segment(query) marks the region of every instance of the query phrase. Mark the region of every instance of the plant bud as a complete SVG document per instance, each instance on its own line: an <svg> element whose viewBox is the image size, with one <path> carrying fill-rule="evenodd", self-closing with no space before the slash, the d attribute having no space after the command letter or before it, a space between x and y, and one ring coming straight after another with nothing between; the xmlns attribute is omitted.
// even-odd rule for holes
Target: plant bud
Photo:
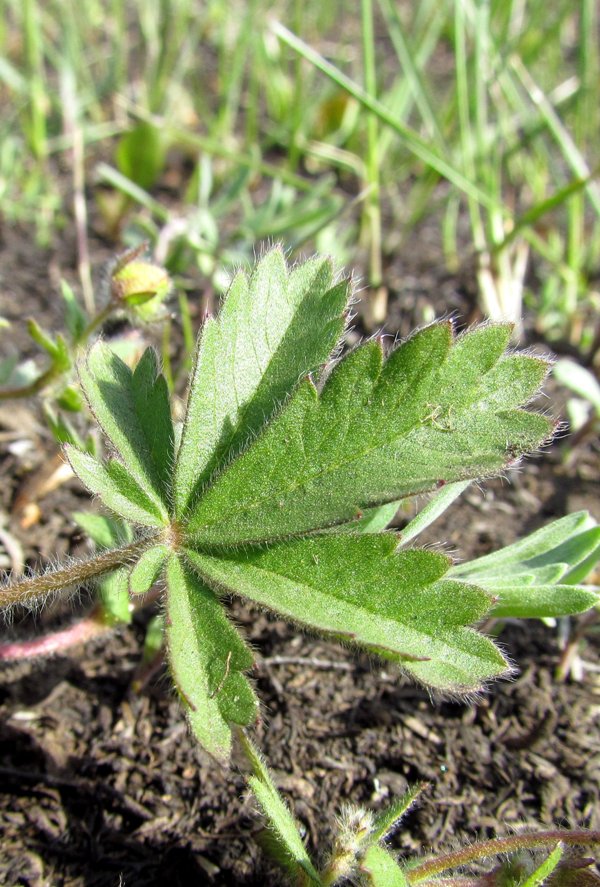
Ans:
<svg viewBox="0 0 600 887"><path fill-rule="evenodd" d="M155 315L158 308L171 289L171 280L166 270L159 265L136 257L135 252L127 262L127 256L117 264L111 276L111 295L113 300L121 302L126 306L134 310L137 315L143 320L149 320Z"/></svg>

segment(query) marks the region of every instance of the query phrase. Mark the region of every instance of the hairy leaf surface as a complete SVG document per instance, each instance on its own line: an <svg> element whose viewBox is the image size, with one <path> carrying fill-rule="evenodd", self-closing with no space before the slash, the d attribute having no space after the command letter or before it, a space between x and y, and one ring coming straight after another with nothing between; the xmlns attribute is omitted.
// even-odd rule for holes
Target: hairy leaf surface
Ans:
<svg viewBox="0 0 600 887"><path fill-rule="evenodd" d="M103 464L72 446L67 444L65 452L73 470L90 492L99 496L110 509L126 519L145 526L154 527L164 526L167 520L167 516L161 506L151 499L121 464L114 459Z"/></svg>
<svg viewBox="0 0 600 887"><path fill-rule="evenodd" d="M135 564L131 569L129 573L128 583L130 592L134 594L144 594L150 590L154 583L158 580L165 562L169 554L169 549L164 545L155 545L143 553Z"/></svg>
<svg viewBox="0 0 600 887"><path fill-rule="evenodd" d="M436 489L437 497L406 527L403 546L432 522L472 479L495 475L544 441L552 427L547 417L521 410L538 390L548 367L542 359L508 353L510 325L482 325L455 339L449 323L435 323L413 335L385 358L381 343L370 340L318 377L344 330L349 282L334 283L330 262L317 258L289 271L279 248L265 255L250 276L236 275L217 319L207 321L200 337L181 438L177 448L167 394L154 351L147 350L133 372L104 344L95 345L79 370L88 403L119 456L102 464L72 446L66 449L76 474L115 512L146 527L171 529L152 538L136 564L116 574L121 585L127 575L130 593L145 593L166 569L165 627L171 672L195 736L220 761L229 757L233 725L249 725L257 715L257 700L244 674L254 657L227 618L218 594L236 593L302 625L384 657L429 686L452 692L471 692L509 669L506 661L492 642L472 628L496 605L496 613L566 613L589 606L594 593L576 586L600 545L597 528L580 522L491 559L449 570L449 560L439 553L399 548L396 535L379 532L392 517L400 499ZM254 789L288 858L311 873L303 845L285 808L272 808L268 780L256 771ZM376 849L371 862L385 873L394 860Z"/></svg>
<svg viewBox="0 0 600 887"><path fill-rule="evenodd" d="M403 796L393 799L391 803L376 814L373 824L372 837L378 841L382 841L398 828L401 820L412 807L423 792L428 787L428 783L422 782L408 787Z"/></svg>
<svg viewBox="0 0 600 887"><path fill-rule="evenodd" d="M175 498L177 515L182 516L190 500L206 481L214 469L222 464L246 442L261 429L289 394L300 378L314 371L329 358L343 331L349 287L347 280L332 286L332 266L326 258L311 260L288 272L281 249L273 249L261 260L249 279L241 271L234 279L217 320L207 319L200 337L195 367L192 376L182 439L175 472Z"/></svg>
<svg viewBox="0 0 600 887"><path fill-rule="evenodd" d="M401 868L390 853L383 847L379 845L372 845L365 853L361 865L361 870L367 877L370 887L409 887L409 883Z"/></svg>
<svg viewBox="0 0 600 887"><path fill-rule="evenodd" d="M508 326L481 327L459 338L453 346L450 324L439 323L422 330L394 351L384 363L381 347L373 341L355 350L337 366L319 395L310 381L302 382L293 398L261 436L217 478L190 513L187 534L195 543L228 546L257 543L312 531L359 518L363 509L434 488L442 483L494 475L524 452L536 448L548 435L551 425L545 417L514 408L536 392L546 371L545 362L525 356L501 356L511 330Z"/></svg>
<svg viewBox="0 0 600 887"><path fill-rule="evenodd" d="M170 492L170 475L173 463L173 429L166 381L159 371L156 353L147 348L133 372L104 342L97 342L89 351L86 359L79 367L80 381L91 410L108 438L119 453L125 466L162 514L167 514Z"/></svg>
<svg viewBox="0 0 600 887"><path fill-rule="evenodd" d="M171 556L167 565L167 612L166 631L170 668L192 730L200 743L216 758L224 762L229 755L231 744L231 724L247 725L256 719L257 701L254 692L241 672L253 665L253 657L235 628L229 623L222 606L211 590L182 564L176 556Z"/></svg>
<svg viewBox="0 0 600 887"><path fill-rule="evenodd" d="M443 579L450 564L444 555L422 550L396 551L397 540L393 534L369 535L326 534L219 557L196 551L188 551L187 556L197 572L213 587L237 593L307 626L332 634L342 640L358 644L402 666L420 680L443 689L475 689L484 681L506 671L507 663L489 640L464 626L481 618L489 609L492 599L477 587Z"/></svg>

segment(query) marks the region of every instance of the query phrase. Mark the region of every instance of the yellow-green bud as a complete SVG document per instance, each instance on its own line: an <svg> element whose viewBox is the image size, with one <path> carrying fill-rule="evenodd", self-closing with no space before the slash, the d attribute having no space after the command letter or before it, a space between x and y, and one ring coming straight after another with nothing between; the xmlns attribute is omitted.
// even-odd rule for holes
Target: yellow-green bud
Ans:
<svg viewBox="0 0 600 887"><path fill-rule="evenodd" d="M171 281L166 269L141 257L148 245L142 244L120 256L113 269L110 280L112 302L120 303L128 308L142 321L150 321L156 316L164 299L168 296L171 288Z"/></svg>
<svg viewBox="0 0 600 887"><path fill-rule="evenodd" d="M119 268L113 274L111 280L111 293L114 299L124 302L131 306L139 306L155 298L161 301L169 292L171 283L168 273L161 266L142 260L134 260Z"/></svg>

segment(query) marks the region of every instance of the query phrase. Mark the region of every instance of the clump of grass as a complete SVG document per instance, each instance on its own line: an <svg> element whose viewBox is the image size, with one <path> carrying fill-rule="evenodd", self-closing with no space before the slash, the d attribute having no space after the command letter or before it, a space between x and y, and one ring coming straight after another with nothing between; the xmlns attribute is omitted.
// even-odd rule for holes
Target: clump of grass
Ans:
<svg viewBox="0 0 600 887"><path fill-rule="evenodd" d="M380 323L385 307L385 267L392 241L383 217L406 232L429 211L439 216L448 264L474 262L482 313L496 319L520 319L522 299L536 311L538 328L551 338L567 337L591 357L598 344L589 321L597 304L591 280L600 254L600 192L594 178L598 165L599 52L596 39L598 13L594 0L548 5L532 0L524 6L462 2L401 8L387 0L362 0L360 17L346 16L343 4L267 4L262 0L239 5L239 16L230 15L230 6L216 1L199 9L189 0L151 7L138 0L114 0L109 12L96 0L82 13L76 4L5 1L6 24L0 38L4 59L0 69L4 98L19 110L4 125L13 132L0 155L0 178L6 213L14 219L38 220L40 235L47 239L65 209L48 173L66 150L74 160L75 192L81 198L91 183L89 157L114 153L113 170L102 166L99 176L117 190L102 203L110 232L133 242L128 220L137 215L148 225L168 228L174 217L155 190L175 150L190 157L203 188L181 189L177 214L189 222L180 240L205 269L249 254L256 240L284 236L290 244L340 245L340 261L359 244L363 252L372 323ZM85 293L90 293L84 235L87 222L79 200L75 209L79 230L80 271ZM291 202L312 191L305 213L284 212L279 195L264 212L264 194L281 195L288 186ZM359 194L358 204L336 188L341 182Z"/></svg>

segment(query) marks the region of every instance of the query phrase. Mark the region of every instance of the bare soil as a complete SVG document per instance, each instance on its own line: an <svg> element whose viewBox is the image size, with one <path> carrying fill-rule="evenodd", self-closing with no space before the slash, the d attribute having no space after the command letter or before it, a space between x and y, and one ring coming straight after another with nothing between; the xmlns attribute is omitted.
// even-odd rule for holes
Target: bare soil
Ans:
<svg viewBox="0 0 600 887"><path fill-rule="evenodd" d="M257 688L264 707L256 735L314 849L326 847L337 810L346 801L378 808L417 781L428 780L430 788L393 840L404 854L451 847L480 836L504 835L524 826L600 827L600 686L598 634L590 633L582 658L590 664L580 680L561 683L554 679L561 652L558 629L534 621L507 624L499 638L518 669L513 681L495 683L484 696L467 704L435 700L381 663L296 632L250 607L233 603L234 617L258 653ZM139 613L133 625L60 656L0 668L0 883L33 887L187 887L191 885L277 885L283 881L257 846L261 823L244 791L244 782L236 763L225 772L195 746L165 675L158 672L139 692L133 689L149 613ZM566 464L560 441L507 477L471 490L422 540L467 558L502 545L566 512L586 507L600 520L597 443L587 444ZM22 543L28 564L85 551L85 545L71 518L73 510L94 507L74 478L38 501L40 519L23 529L22 489L57 453L34 402L0 406L0 527ZM15 322L2 341L11 347L28 348L21 321L31 314L50 329L61 327L56 286L60 274L74 280L75 249L68 232L52 251L39 251L27 231L1 230L0 235L0 313ZM458 312L471 321L477 315L468 284L447 274L425 235L417 233L387 273L392 287L388 332L406 334L431 305L439 313ZM77 619L90 603L84 599L1 628L6 637L28 636ZM99 241L93 245L96 261L104 261L111 249ZM200 317L201 286L191 303ZM562 407L557 393L553 411Z"/></svg>

